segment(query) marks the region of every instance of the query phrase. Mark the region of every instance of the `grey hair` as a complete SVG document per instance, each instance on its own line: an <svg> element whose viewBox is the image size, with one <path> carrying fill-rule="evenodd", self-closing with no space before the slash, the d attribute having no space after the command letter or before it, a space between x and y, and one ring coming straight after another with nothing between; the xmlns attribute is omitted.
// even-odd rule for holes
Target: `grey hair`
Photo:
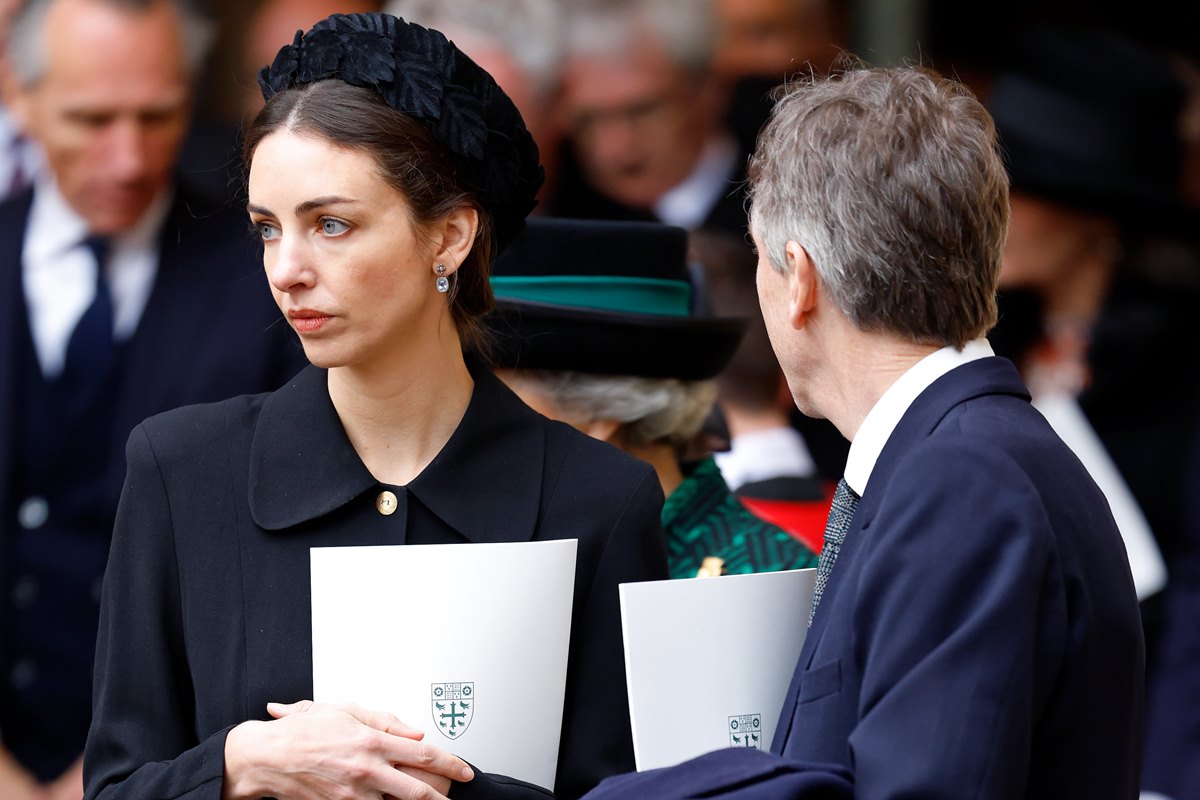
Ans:
<svg viewBox="0 0 1200 800"><path fill-rule="evenodd" d="M691 72L704 73L711 69L715 54L717 29L711 0L586 0L575 5L568 18L567 49L571 54L611 56L623 53L637 40L639 34L648 34L662 44L670 61Z"/></svg>
<svg viewBox="0 0 1200 800"><path fill-rule="evenodd" d="M513 370L513 381L528 385L547 397L569 422L580 425L605 420L621 422L623 442L635 448L661 442L680 448L698 432L716 400L717 388L715 382L627 376L614 376L566 371L526 370Z"/></svg>
<svg viewBox="0 0 1200 800"><path fill-rule="evenodd" d="M750 163L751 224L775 270L786 271L785 244L794 240L806 250L829 297L858 329L899 334L917 343L959 346L986 333L996 323L996 292L1008 219L1008 177L997 146L995 125L985 109L965 87L922 67L868 68L843 62L831 78L807 77L783 89Z"/></svg>
<svg viewBox="0 0 1200 800"><path fill-rule="evenodd" d="M41 79L47 68L45 47L43 39L45 18L56 0L27 0L20 5L12 20L8 42L8 51L14 74L21 86L30 87ZM147 13L160 3L165 3L175 10L179 20L183 52L183 65L191 78L198 75L215 34L215 26L187 0L94 0L104 5L136 15Z"/></svg>
<svg viewBox="0 0 1200 800"><path fill-rule="evenodd" d="M563 39L564 19L560 0L392 0L384 6L386 12L418 24L441 31L453 39L456 30L479 36L495 43L516 62L533 83L539 95L544 98L557 87L564 52Z"/></svg>

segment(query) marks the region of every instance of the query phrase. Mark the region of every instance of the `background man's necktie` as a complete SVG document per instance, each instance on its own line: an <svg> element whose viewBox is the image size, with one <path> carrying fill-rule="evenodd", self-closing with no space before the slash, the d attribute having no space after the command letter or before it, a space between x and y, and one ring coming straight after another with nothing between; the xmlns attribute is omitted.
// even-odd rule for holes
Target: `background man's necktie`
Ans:
<svg viewBox="0 0 1200 800"><path fill-rule="evenodd" d="M110 373L114 362L114 315L112 298L109 290L105 267L107 262L109 238L90 235L83 243L94 256L97 266L97 274L94 300L81 317L69 339L63 373L64 378L80 389L90 389L101 385Z"/></svg>
<svg viewBox="0 0 1200 800"><path fill-rule="evenodd" d="M860 498L849 486L843 477L838 483L827 520L822 550L820 554L811 608L808 623L810 627L833 567L850 526Z"/></svg>

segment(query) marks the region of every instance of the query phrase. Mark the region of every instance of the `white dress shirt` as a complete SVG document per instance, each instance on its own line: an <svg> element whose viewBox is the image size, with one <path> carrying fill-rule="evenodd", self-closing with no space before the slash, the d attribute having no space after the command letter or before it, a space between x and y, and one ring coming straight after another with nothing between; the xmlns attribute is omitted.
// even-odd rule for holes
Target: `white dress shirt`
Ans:
<svg viewBox="0 0 1200 800"><path fill-rule="evenodd" d="M695 167L690 175L658 199L653 208L655 215L666 224L692 229L699 227L722 197L735 189L733 178L738 152L735 140L725 133L711 138L704 147Z"/></svg>
<svg viewBox="0 0 1200 800"><path fill-rule="evenodd" d="M979 359L995 355L987 339L980 338L967 343L961 351L952 346L944 347L923 358L908 370L888 388L864 418L853 440L848 454L844 477L852 490L861 497L867 486L878 457L900 421L917 397L938 379L955 368Z"/></svg>
<svg viewBox="0 0 1200 800"><path fill-rule="evenodd" d="M96 263L83 241L88 233L87 224L65 200L51 177L43 176L37 179L22 252L23 285L33 343L43 374L50 378L61 374L71 333L95 297ZM158 268L158 237L170 205L170 191L158 196L135 226L111 241L106 274L114 308L114 339L124 341L133 335L149 297Z"/></svg>

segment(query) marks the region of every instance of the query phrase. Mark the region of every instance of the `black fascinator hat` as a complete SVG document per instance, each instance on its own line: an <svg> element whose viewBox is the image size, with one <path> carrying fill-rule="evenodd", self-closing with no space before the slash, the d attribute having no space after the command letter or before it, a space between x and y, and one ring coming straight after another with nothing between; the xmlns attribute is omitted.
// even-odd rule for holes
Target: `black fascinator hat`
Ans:
<svg viewBox="0 0 1200 800"><path fill-rule="evenodd" d="M516 107L491 76L440 33L383 13L335 14L315 24L307 33L297 32L293 43L282 48L271 65L260 70L258 81L267 101L278 92L328 79L375 90L388 106L424 123L434 138L453 155L465 183L478 193L495 224L498 251L504 247L521 229L544 179L537 148Z"/></svg>
<svg viewBox="0 0 1200 800"><path fill-rule="evenodd" d="M749 322L742 318L700 316L694 312L693 284L687 264L687 231L657 223L534 218L495 264L491 276L497 303L487 322L493 335L493 358L495 366L699 381L715 377L731 359Z"/></svg>

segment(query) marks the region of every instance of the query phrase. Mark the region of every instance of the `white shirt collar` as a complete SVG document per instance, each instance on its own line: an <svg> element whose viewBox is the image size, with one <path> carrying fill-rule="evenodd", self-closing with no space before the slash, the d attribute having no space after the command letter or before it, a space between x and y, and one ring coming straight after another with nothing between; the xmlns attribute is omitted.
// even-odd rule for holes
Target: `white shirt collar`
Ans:
<svg viewBox="0 0 1200 800"><path fill-rule="evenodd" d="M87 223L68 202L59 189L52 175L40 175L37 180L26 236L25 253L40 256L53 256L78 246L88 232ZM173 191L168 189L159 193L136 224L128 230L112 239L111 249L113 253L124 250L155 248L160 230L169 209Z"/></svg>
<svg viewBox="0 0 1200 800"><path fill-rule="evenodd" d="M730 451L714 453L714 457L728 485L734 490L746 483L781 477L810 477L816 473L816 466L803 438L793 427L784 427L760 430L733 436Z"/></svg>
<svg viewBox="0 0 1200 800"><path fill-rule="evenodd" d="M845 470L845 480L860 498L866 489L878 457L898 424L917 397L938 379L955 368L976 360L995 355L987 339L981 338L967 343L961 351L952 346L944 347L926 356L911 367L885 391L864 419L851 443Z"/></svg>
<svg viewBox="0 0 1200 800"><path fill-rule="evenodd" d="M731 181L738 152L736 144L732 137L725 133L710 138L704 147L694 169L688 177L662 195L654 205L653 210L656 216L665 223L691 229L699 227L722 196L733 190L734 186Z"/></svg>
<svg viewBox="0 0 1200 800"><path fill-rule="evenodd" d="M32 205L27 226L24 250L26 260L53 258L78 246L89 231L85 221L66 200L52 177L43 175L37 179Z"/></svg>

